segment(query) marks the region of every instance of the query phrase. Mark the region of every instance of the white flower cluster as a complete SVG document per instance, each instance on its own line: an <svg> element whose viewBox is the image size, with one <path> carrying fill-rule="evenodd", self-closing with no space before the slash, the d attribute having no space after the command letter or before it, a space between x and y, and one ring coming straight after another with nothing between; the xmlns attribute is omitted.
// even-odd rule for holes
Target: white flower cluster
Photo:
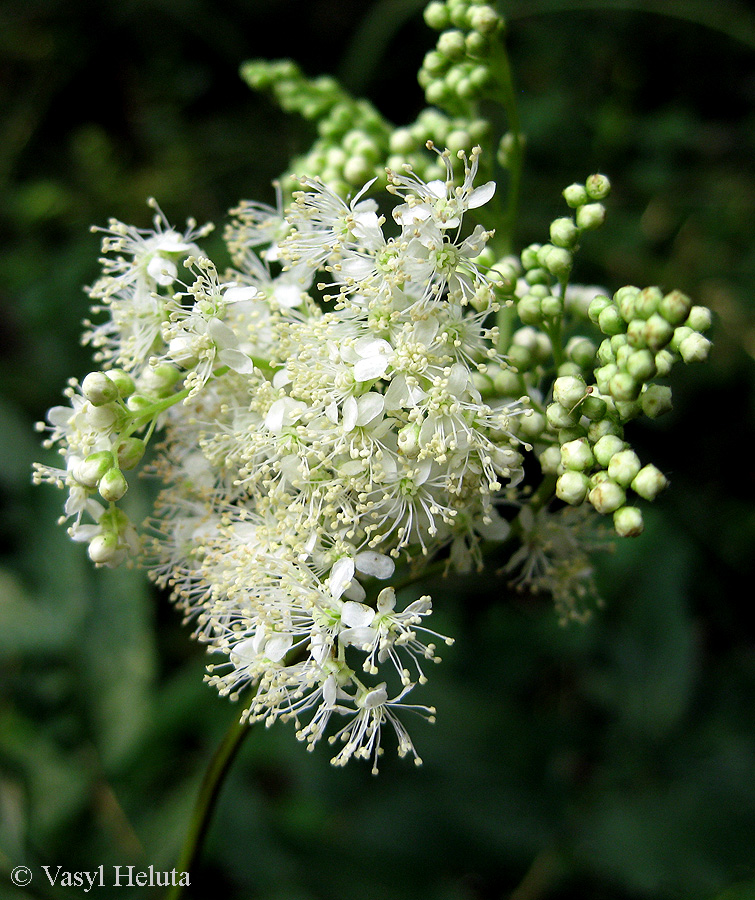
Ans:
<svg viewBox="0 0 755 900"><path fill-rule="evenodd" d="M224 661L210 668L209 681L234 698L249 684L257 688L245 714L255 720L291 719L310 748L323 736L332 716L346 723L328 739L340 744L334 764L356 757L378 761L383 724L396 731L399 754L418 756L397 712L408 707L431 719L433 709L406 703L407 693L425 680L424 661L436 661L434 634L422 624L431 612L430 597L421 597L399 612L394 587L384 585L396 568L450 547L450 563L463 572L479 557L479 541L505 538L509 526L494 507L497 494L521 480L522 458L513 420L522 404L482 399L474 380L491 362L504 367L489 319L497 311L496 286L477 261L491 235L480 226L464 231L464 215L493 197L494 183L474 187L479 151L459 155L464 176L454 178L455 159L440 153L448 178L425 184L410 171L387 174L391 192L398 197L390 230L366 187L348 203L317 180L305 180L286 212L251 203L240 206L225 236L235 268L222 277L193 243L204 234L192 224L182 236L157 215L155 231L143 232L112 222L104 243L104 275L91 292L109 318L87 332L104 368L70 389L71 405L50 411L51 439L67 461L64 470L39 466L37 478L68 486L72 537L89 542L91 559L110 566L136 551L195 623L198 636ZM156 426L166 437L153 468L165 484L142 543L117 503L128 487L121 470L135 464ZM181 283L180 262L195 280Z"/></svg>

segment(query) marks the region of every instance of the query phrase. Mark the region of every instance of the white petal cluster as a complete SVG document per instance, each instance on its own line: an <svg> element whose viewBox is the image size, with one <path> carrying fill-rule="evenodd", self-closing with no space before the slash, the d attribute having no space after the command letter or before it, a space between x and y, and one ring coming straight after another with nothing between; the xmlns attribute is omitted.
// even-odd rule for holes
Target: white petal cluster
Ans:
<svg viewBox="0 0 755 900"><path fill-rule="evenodd" d="M104 244L104 275L91 292L109 318L87 332L106 373L114 366L133 381L132 390L100 395L96 406L75 385L70 404L50 413L51 440L66 458L66 470L40 469L39 478L66 484L76 539L95 541L102 521L127 528L105 481L120 475L117 449L125 440L148 440L158 425L166 438L152 469L164 482L141 552L159 584L167 585L219 662L210 667L209 681L234 698L250 684L256 691L244 715L255 720L291 719L310 748L324 735L332 717L341 722L329 740L340 745L333 763L368 757L376 767L384 724L396 733L399 753L419 759L398 714L408 708L432 719L434 710L405 701L413 686L426 681L423 665L436 660L436 635L423 624L431 612L430 597L420 597L397 611L394 587L380 585L393 577L397 565L408 566L449 548L449 562L463 572L478 558L480 540L505 537L508 526L495 509L497 496L522 478L522 456L512 422L520 404L485 403L474 381L490 364L507 365L496 353L495 284L476 261L491 235L480 226L465 229L464 215L493 197L493 182L474 187L479 150L471 153L459 185L446 152L447 180L424 183L410 171L387 176L401 202L387 220L367 194L370 182L349 202L315 180L305 180L287 211L243 203L225 235L235 269L221 276L193 242L202 235L193 224L181 235L158 215L151 233L112 223ZM118 538L119 553L132 541L131 532Z"/></svg>

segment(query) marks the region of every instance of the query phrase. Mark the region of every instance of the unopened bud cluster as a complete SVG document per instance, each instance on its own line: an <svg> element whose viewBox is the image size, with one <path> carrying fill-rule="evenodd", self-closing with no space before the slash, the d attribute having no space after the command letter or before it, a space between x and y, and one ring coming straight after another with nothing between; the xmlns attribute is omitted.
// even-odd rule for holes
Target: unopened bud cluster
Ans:
<svg viewBox="0 0 755 900"><path fill-rule="evenodd" d="M671 408L671 387L658 380L667 378L675 361L704 361L711 343L702 333L710 326L710 313L679 291L663 292L658 288L623 287L610 299L602 290L569 285L574 255L585 232L601 225L606 217L603 202L611 189L607 177L598 174L565 189L564 196L574 215L555 219L550 226L550 243L526 246L519 259L502 259L496 266L504 292L510 291L521 327L513 331L505 349L509 366L487 373L492 388L505 397L529 393L532 408L518 421L518 436L534 445L543 472L556 478L556 497L573 507L588 503L600 514L612 515L616 532L629 537L642 533L642 513L631 497L653 500L667 484L666 478L653 464L643 464L624 436L625 423L642 414L654 419ZM580 333L588 321L605 337L598 343L595 334ZM548 391L553 399L543 404L538 400ZM549 391L547 386L550 373L556 374Z"/></svg>
<svg viewBox="0 0 755 900"><path fill-rule="evenodd" d="M294 160L291 169L281 180L287 193L294 189L296 176L305 175L319 178L337 192L346 193L374 178L385 185L385 161L389 154L389 139L392 129L382 115L367 100L356 100L347 93L334 78L327 76L308 79L295 63L289 60L272 62L256 60L243 65L242 75L252 89L271 93L282 109L316 123L318 137L305 155Z"/></svg>
<svg viewBox="0 0 755 900"><path fill-rule="evenodd" d="M704 307L693 307L689 298L678 290L665 294L657 287L641 289L627 285L610 298L601 294L592 299L587 316L606 336L597 349L594 383L588 385L580 374L561 375L553 385L553 402L545 411L549 422L558 433L561 454L556 496L574 506L587 500L600 514L612 514L618 534L631 537L642 532L642 515L638 508L626 505L629 490L645 500L653 500L668 483L665 477L653 464L643 465L624 438L624 423L642 414L654 419L671 409L671 388L655 380L668 376L675 361L696 362L706 359L710 343L700 332L710 326L710 314Z"/></svg>
<svg viewBox="0 0 755 900"><path fill-rule="evenodd" d="M467 110L470 105L490 93L494 77L489 58L499 46L504 20L492 5L474 0L435 0L425 8L425 21L433 29L441 32L435 49L426 55L418 77L429 105L440 107L454 113Z"/></svg>

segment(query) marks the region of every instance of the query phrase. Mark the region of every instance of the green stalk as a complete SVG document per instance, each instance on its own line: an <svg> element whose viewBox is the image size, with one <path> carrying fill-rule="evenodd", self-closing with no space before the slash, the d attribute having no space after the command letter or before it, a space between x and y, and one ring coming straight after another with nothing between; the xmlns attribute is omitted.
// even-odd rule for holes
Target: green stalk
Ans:
<svg viewBox="0 0 755 900"><path fill-rule="evenodd" d="M224 780L251 726L246 720L242 722L236 716L215 752L204 775L187 833L175 868L178 874L191 872L202 849ZM165 895L165 900L177 900L183 893L183 885L170 886Z"/></svg>
<svg viewBox="0 0 755 900"><path fill-rule="evenodd" d="M504 225L500 233L499 248L504 255L512 252L514 244L514 234L518 213L520 189L524 155L524 144L512 72L507 52L503 40L493 48L490 60L494 80L499 88L495 97L502 105L506 113L508 130L512 137L512 145L509 163L507 167L509 176L507 197L503 220Z"/></svg>
<svg viewBox="0 0 755 900"><path fill-rule="evenodd" d="M508 255L513 252L515 232L518 213L521 181L524 157L524 145L512 73L507 51L502 40L492 51L490 61L495 83L498 87L494 99L498 100L505 110L508 128L513 140L508 167L508 188L505 209L502 214L503 227L496 230L495 240L497 252L501 255ZM497 315L496 322L499 331L498 350L504 354L508 349L516 319L515 307L502 306Z"/></svg>

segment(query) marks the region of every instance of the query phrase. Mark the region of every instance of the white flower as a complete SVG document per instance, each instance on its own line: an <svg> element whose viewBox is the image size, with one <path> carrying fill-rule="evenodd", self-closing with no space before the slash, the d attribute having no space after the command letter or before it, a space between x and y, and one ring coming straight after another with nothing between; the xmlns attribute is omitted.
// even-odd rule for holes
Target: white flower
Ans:
<svg viewBox="0 0 755 900"><path fill-rule="evenodd" d="M459 228L464 214L467 210L481 207L492 199L495 192L495 182L491 181L474 188L479 163L480 147L474 149L468 160L462 152L458 154L464 165L464 182L458 187L454 173L449 150L439 154L446 168L447 176L446 181L436 180L425 183L409 169L404 177L393 172L389 174L390 190L406 199L405 203L395 208L393 212L394 219L403 226L413 226L431 219L437 227L446 230Z"/></svg>
<svg viewBox="0 0 755 900"><path fill-rule="evenodd" d="M398 718L394 710L401 709L410 709L418 712L430 721L434 721L435 712L433 708L406 704L401 701L411 688L406 686L394 699L389 700L385 682L371 689L362 687L355 698L356 712L351 714L353 719L328 740L332 744L342 740L344 746L332 760L333 765L344 766L352 757L372 760L372 774L378 774L378 758L381 752L382 726L387 723L392 727L398 740L398 754L401 758L411 753L416 765L421 765L421 760L406 729Z"/></svg>

